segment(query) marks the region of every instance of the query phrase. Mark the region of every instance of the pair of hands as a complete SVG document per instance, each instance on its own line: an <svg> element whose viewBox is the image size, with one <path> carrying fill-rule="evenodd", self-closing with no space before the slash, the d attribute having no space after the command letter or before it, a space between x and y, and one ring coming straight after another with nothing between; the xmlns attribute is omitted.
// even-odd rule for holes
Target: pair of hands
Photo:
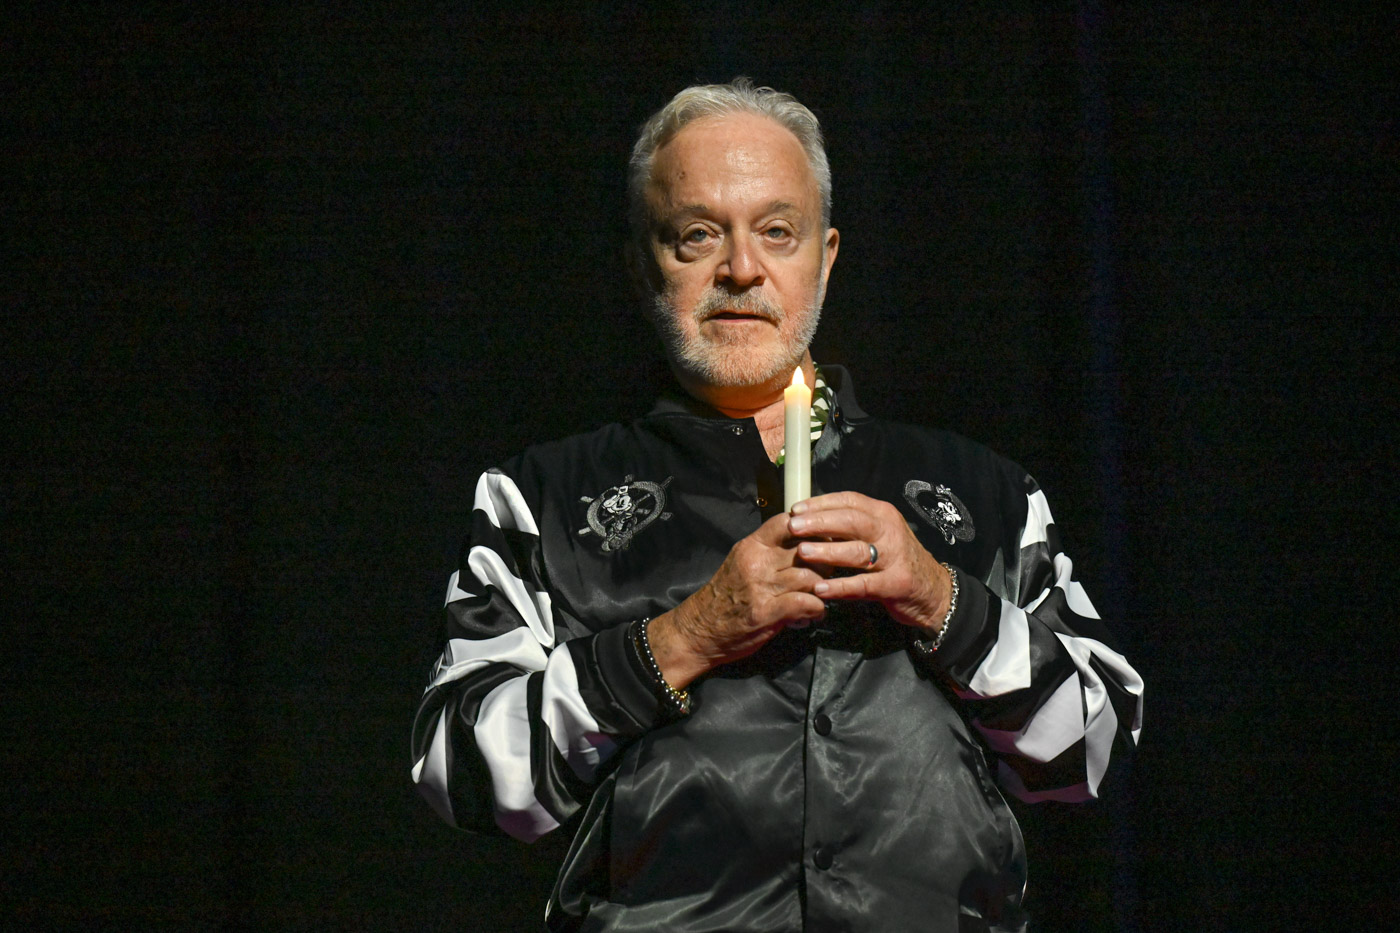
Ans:
<svg viewBox="0 0 1400 933"><path fill-rule="evenodd" d="M925 630L929 638L937 635L948 606L951 583L948 573L921 545L895 506L852 491L818 496L795 504L790 512L769 518L758 530L736 543L715 575L677 608L650 621L647 637L666 682L679 690L713 668L751 655L787 626L807 624L824 616L826 600L867 600L880 602L895 621ZM839 567L862 571L848 576L830 576ZM875 565L869 564L872 543L879 553Z"/></svg>

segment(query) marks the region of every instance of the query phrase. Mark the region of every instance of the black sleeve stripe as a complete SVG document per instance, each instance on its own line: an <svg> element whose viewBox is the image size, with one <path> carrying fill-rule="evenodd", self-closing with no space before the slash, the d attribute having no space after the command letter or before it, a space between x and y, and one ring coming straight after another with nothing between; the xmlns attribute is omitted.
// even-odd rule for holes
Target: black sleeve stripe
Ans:
<svg viewBox="0 0 1400 933"><path fill-rule="evenodd" d="M1058 586L1054 586L1032 613L1033 618L1051 630L1071 638L1086 637L1107 645L1112 643L1106 626L1101 620L1079 615L1069 607L1067 595L1063 589Z"/></svg>
<svg viewBox="0 0 1400 933"><path fill-rule="evenodd" d="M542 593L546 588L541 542L537 535L516 529L503 529L495 525L483 510L479 509L473 512L471 532L459 555L460 587L474 595L489 581L480 581L470 572L468 560L471 550L480 547L488 548L499 556L507 568L531 590Z"/></svg>
<svg viewBox="0 0 1400 933"><path fill-rule="evenodd" d="M515 574L531 589L538 592L546 591L546 579L543 568L543 554L540 540L536 535L513 529L505 529L501 533L512 557L507 562Z"/></svg>
<svg viewBox="0 0 1400 933"><path fill-rule="evenodd" d="M1038 709L1074 674L1076 669L1072 658L1065 652L1054 633L1033 619L1029 619L1029 650L1031 670L1037 672L1030 687L1000 696L978 700L976 720L984 727L999 731L1016 732L1025 727Z"/></svg>
<svg viewBox="0 0 1400 933"><path fill-rule="evenodd" d="M557 747L547 727L543 723L542 709L543 673L531 675L526 692L528 720L531 725L530 756L531 777L535 798L561 825L580 807L579 801L587 800L592 791L591 787L577 776Z"/></svg>
<svg viewBox="0 0 1400 933"><path fill-rule="evenodd" d="M419 723L415 724L415 757L426 756L437 726L439 709L445 709L449 732L446 748L449 799L457 825L461 828L493 835L501 834L490 802L493 798L491 774L485 760L477 750L474 728L483 699L496 687L521 675L519 669L507 664L490 664L465 679L469 686L462 688L463 681L456 681L439 689L449 694L441 707L435 700L436 689L424 697Z"/></svg>
<svg viewBox="0 0 1400 933"><path fill-rule="evenodd" d="M502 591L493 585L486 585L482 594L448 603L446 609L449 618L447 638L466 638L479 640L503 635L520 628L522 622L519 611Z"/></svg>
<svg viewBox="0 0 1400 933"><path fill-rule="evenodd" d="M661 705L629 641L629 625L620 625L603 631L590 639L570 642L578 680L579 691L603 730L621 738L639 735L658 724L661 717Z"/></svg>
<svg viewBox="0 0 1400 933"><path fill-rule="evenodd" d="M1033 793L1072 787L1084 783L1087 778L1086 772L1087 748L1085 740L1081 738L1049 762L1036 762L1019 756L1001 755L1001 762L1016 773L1027 790Z"/></svg>
<svg viewBox="0 0 1400 933"><path fill-rule="evenodd" d="M448 777L448 798L456 825L462 829L490 835L502 835L503 831L497 826L493 808L489 805L492 782L489 770L483 757L477 752L474 732L465 719L474 719L474 712L467 713L461 708L471 703L471 699L462 695L450 697L444 707L450 731L445 751Z"/></svg>
<svg viewBox="0 0 1400 933"><path fill-rule="evenodd" d="M1018 606L1025 607L1054 584L1056 577L1053 561L1053 553L1046 542L1036 542L1020 548L1019 563L1019 576L1020 584L1016 602Z"/></svg>
<svg viewBox="0 0 1400 933"><path fill-rule="evenodd" d="M463 698L456 707L461 715L468 716L467 725L475 726L481 703L488 694L501 684L528 673L514 665L502 662L493 662L482 666L464 677L428 689L421 699L413 731L414 760L425 757L437 727L437 712L450 701L445 697L458 696Z"/></svg>

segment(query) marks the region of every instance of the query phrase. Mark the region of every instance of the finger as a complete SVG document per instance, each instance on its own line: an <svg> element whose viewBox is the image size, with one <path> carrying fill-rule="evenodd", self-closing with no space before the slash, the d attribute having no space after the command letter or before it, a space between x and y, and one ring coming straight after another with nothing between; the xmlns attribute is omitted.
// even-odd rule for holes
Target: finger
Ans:
<svg viewBox="0 0 1400 933"><path fill-rule="evenodd" d="M767 520L755 531L751 534L752 538L768 546L781 547L787 543L791 536L789 529L789 517L787 513L780 513Z"/></svg>
<svg viewBox="0 0 1400 933"><path fill-rule="evenodd" d="M778 572L773 579L773 585L776 591L781 594L790 593L812 593L816 585L824 579L824 575L809 567L794 566Z"/></svg>
<svg viewBox="0 0 1400 933"><path fill-rule="evenodd" d="M788 530L792 536L801 538L820 537L842 540L855 540L878 541L882 536L883 526L879 518L870 512L852 508L829 509L792 516L788 519Z"/></svg>
<svg viewBox="0 0 1400 933"><path fill-rule="evenodd" d="M885 597L885 573L871 573L826 579L813 587L813 594L824 600L879 600Z"/></svg>
<svg viewBox="0 0 1400 933"><path fill-rule="evenodd" d="M785 594L767 602L764 608L764 621L771 625L788 625L795 622L806 623L819 620L824 617L826 610L823 600L810 593L793 592Z"/></svg>
<svg viewBox="0 0 1400 933"><path fill-rule="evenodd" d="M795 503L791 510L791 514L798 515L832 509L847 508L866 510L879 501L854 491L844 491L820 495Z"/></svg>
<svg viewBox="0 0 1400 933"><path fill-rule="evenodd" d="M910 573L908 567L897 566L871 572L834 576L813 586L813 593L825 600L878 600L894 611L911 606L911 600L921 605L929 601L920 597L920 578Z"/></svg>
<svg viewBox="0 0 1400 933"><path fill-rule="evenodd" d="M797 557L804 561L828 566L866 569L887 565L891 558L888 553L876 550L876 561L872 562L872 545L864 540L829 542L803 541L797 546Z"/></svg>

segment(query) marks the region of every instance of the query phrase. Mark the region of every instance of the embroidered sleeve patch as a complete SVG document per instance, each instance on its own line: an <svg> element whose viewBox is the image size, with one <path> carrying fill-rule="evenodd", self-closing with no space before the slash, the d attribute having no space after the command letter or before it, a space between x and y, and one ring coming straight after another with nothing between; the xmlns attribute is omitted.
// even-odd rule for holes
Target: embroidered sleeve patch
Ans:
<svg viewBox="0 0 1400 933"><path fill-rule="evenodd" d="M579 501L589 504L586 515L587 526L578 530L580 536L597 535L601 540L601 549L604 553L628 549L632 538L658 519L669 520L672 514L665 511L666 488L674 477L668 477L660 483L634 479L630 473L624 478L623 483L609 488L596 497L582 496Z"/></svg>
<svg viewBox="0 0 1400 933"><path fill-rule="evenodd" d="M941 533L950 546L958 541L971 541L975 535L975 527L970 513L965 505L948 487L941 484L935 487L921 480L909 480L904 487L905 498L916 512Z"/></svg>

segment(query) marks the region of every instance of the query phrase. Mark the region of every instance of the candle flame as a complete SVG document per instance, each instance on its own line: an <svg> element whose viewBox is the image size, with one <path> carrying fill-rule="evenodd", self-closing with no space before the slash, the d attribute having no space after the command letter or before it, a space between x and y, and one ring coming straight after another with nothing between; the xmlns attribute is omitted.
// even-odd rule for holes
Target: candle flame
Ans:
<svg viewBox="0 0 1400 933"><path fill-rule="evenodd" d="M800 365L795 369L791 385L794 386L805 386L805 380L802 368Z"/></svg>

